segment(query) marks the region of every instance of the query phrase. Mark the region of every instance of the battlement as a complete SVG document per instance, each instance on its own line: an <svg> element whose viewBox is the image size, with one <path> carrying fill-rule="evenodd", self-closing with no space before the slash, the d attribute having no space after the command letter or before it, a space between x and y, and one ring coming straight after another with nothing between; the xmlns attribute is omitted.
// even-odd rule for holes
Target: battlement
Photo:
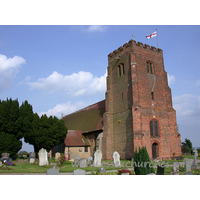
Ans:
<svg viewBox="0 0 200 200"><path fill-rule="evenodd" d="M136 46L136 47L140 47L146 49L147 49L158 52L162 52L162 49L154 47L155 46L149 46L148 44L144 44L140 42L135 43L137 42L134 40L130 40L130 41L126 43L122 46L121 46L117 49L110 53L108 56L108 57L112 58L110 57L114 56L119 53L128 48Z"/></svg>

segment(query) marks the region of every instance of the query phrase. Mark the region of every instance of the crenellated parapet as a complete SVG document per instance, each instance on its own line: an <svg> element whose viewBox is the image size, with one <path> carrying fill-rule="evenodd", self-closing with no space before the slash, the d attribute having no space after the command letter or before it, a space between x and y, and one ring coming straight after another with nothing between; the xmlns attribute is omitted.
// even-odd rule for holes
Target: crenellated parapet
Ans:
<svg viewBox="0 0 200 200"><path fill-rule="evenodd" d="M142 42L137 42L137 44L135 40L129 40L131 41L127 42L122 46L121 46L117 49L110 53L110 54L107 56L111 58L111 57L116 55L123 51L124 50L128 48L133 48L133 50L135 46L136 48L140 47L138 48L143 48L147 50L151 50L157 52L161 52L162 54L162 49L154 47L155 46L151 46L147 44L143 44Z"/></svg>

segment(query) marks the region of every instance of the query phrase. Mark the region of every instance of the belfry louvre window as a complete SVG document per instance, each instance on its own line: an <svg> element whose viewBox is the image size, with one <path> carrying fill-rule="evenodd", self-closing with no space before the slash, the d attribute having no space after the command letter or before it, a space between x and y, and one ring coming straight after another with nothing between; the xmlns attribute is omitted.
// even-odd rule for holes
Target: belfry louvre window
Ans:
<svg viewBox="0 0 200 200"><path fill-rule="evenodd" d="M151 120L150 123L150 136L153 137L158 137L159 135L158 125L158 121L154 120Z"/></svg>
<svg viewBox="0 0 200 200"><path fill-rule="evenodd" d="M120 65L118 65L118 76L121 76L125 74L124 63L120 63Z"/></svg>
<svg viewBox="0 0 200 200"><path fill-rule="evenodd" d="M148 62L146 63L147 73L153 74L153 64L151 62Z"/></svg>

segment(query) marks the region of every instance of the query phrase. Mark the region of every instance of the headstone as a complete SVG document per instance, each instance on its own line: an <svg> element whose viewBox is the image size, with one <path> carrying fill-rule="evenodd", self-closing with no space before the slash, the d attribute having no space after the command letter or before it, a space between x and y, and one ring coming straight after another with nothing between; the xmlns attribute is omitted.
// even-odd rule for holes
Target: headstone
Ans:
<svg viewBox="0 0 200 200"><path fill-rule="evenodd" d="M113 158L115 167L120 167L121 166L120 161L120 156L118 152L116 150L113 154Z"/></svg>
<svg viewBox="0 0 200 200"><path fill-rule="evenodd" d="M85 175L85 170L78 169L73 171L73 175Z"/></svg>
<svg viewBox="0 0 200 200"><path fill-rule="evenodd" d="M49 169L46 171L46 175L59 175L59 169L58 169L53 168Z"/></svg>
<svg viewBox="0 0 200 200"><path fill-rule="evenodd" d="M34 164L35 162L35 158L30 158L29 162L30 164Z"/></svg>
<svg viewBox="0 0 200 200"><path fill-rule="evenodd" d="M79 160L79 155L75 155L74 158L74 160L75 162Z"/></svg>
<svg viewBox="0 0 200 200"><path fill-rule="evenodd" d="M93 158L94 157L88 157L87 159L88 165L92 164Z"/></svg>
<svg viewBox="0 0 200 200"><path fill-rule="evenodd" d="M41 148L38 154L39 154L39 166L42 166L50 164L48 163L47 152L46 150L42 148L42 150Z"/></svg>
<svg viewBox="0 0 200 200"><path fill-rule="evenodd" d="M29 152L29 159L34 158L35 158L35 152L31 152L30 154Z"/></svg>
<svg viewBox="0 0 200 200"><path fill-rule="evenodd" d="M194 151L194 160L192 164L191 169L194 170L198 168L199 166L196 160L197 155L198 157L198 153L195 146L193 153Z"/></svg>
<svg viewBox="0 0 200 200"><path fill-rule="evenodd" d="M5 162L10 160L9 159L10 154L8 153L2 153L2 159L3 163L5 160Z"/></svg>
<svg viewBox="0 0 200 200"><path fill-rule="evenodd" d="M101 165L102 153L100 149L98 149L94 154L94 159L93 166L96 167L101 167Z"/></svg>
<svg viewBox="0 0 200 200"><path fill-rule="evenodd" d="M87 164L86 159L83 158L79 160L78 163L79 167L82 168L87 167Z"/></svg>
<svg viewBox="0 0 200 200"><path fill-rule="evenodd" d="M173 168L172 166L173 172L178 172L179 170L179 163L177 162L173 162Z"/></svg>
<svg viewBox="0 0 200 200"><path fill-rule="evenodd" d="M61 154L58 152L56 153L55 154L55 161L58 161L60 157Z"/></svg>
<svg viewBox="0 0 200 200"><path fill-rule="evenodd" d="M186 175L193 175L193 172L189 171L184 174Z"/></svg>
<svg viewBox="0 0 200 200"><path fill-rule="evenodd" d="M157 169L157 175L164 175L164 166L159 166L158 164Z"/></svg>
<svg viewBox="0 0 200 200"><path fill-rule="evenodd" d="M185 170L186 172L191 171L191 169L192 161L186 158L185 161Z"/></svg>

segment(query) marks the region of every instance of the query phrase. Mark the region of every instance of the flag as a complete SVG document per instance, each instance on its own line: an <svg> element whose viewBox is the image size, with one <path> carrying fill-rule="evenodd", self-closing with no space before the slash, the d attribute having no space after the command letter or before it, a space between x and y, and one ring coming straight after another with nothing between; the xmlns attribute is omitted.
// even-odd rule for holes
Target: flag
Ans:
<svg viewBox="0 0 200 200"><path fill-rule="evenodd" d="M147 39L150 39L157 36L157 32L156 31L151 34L146 36Z"/></svg>

